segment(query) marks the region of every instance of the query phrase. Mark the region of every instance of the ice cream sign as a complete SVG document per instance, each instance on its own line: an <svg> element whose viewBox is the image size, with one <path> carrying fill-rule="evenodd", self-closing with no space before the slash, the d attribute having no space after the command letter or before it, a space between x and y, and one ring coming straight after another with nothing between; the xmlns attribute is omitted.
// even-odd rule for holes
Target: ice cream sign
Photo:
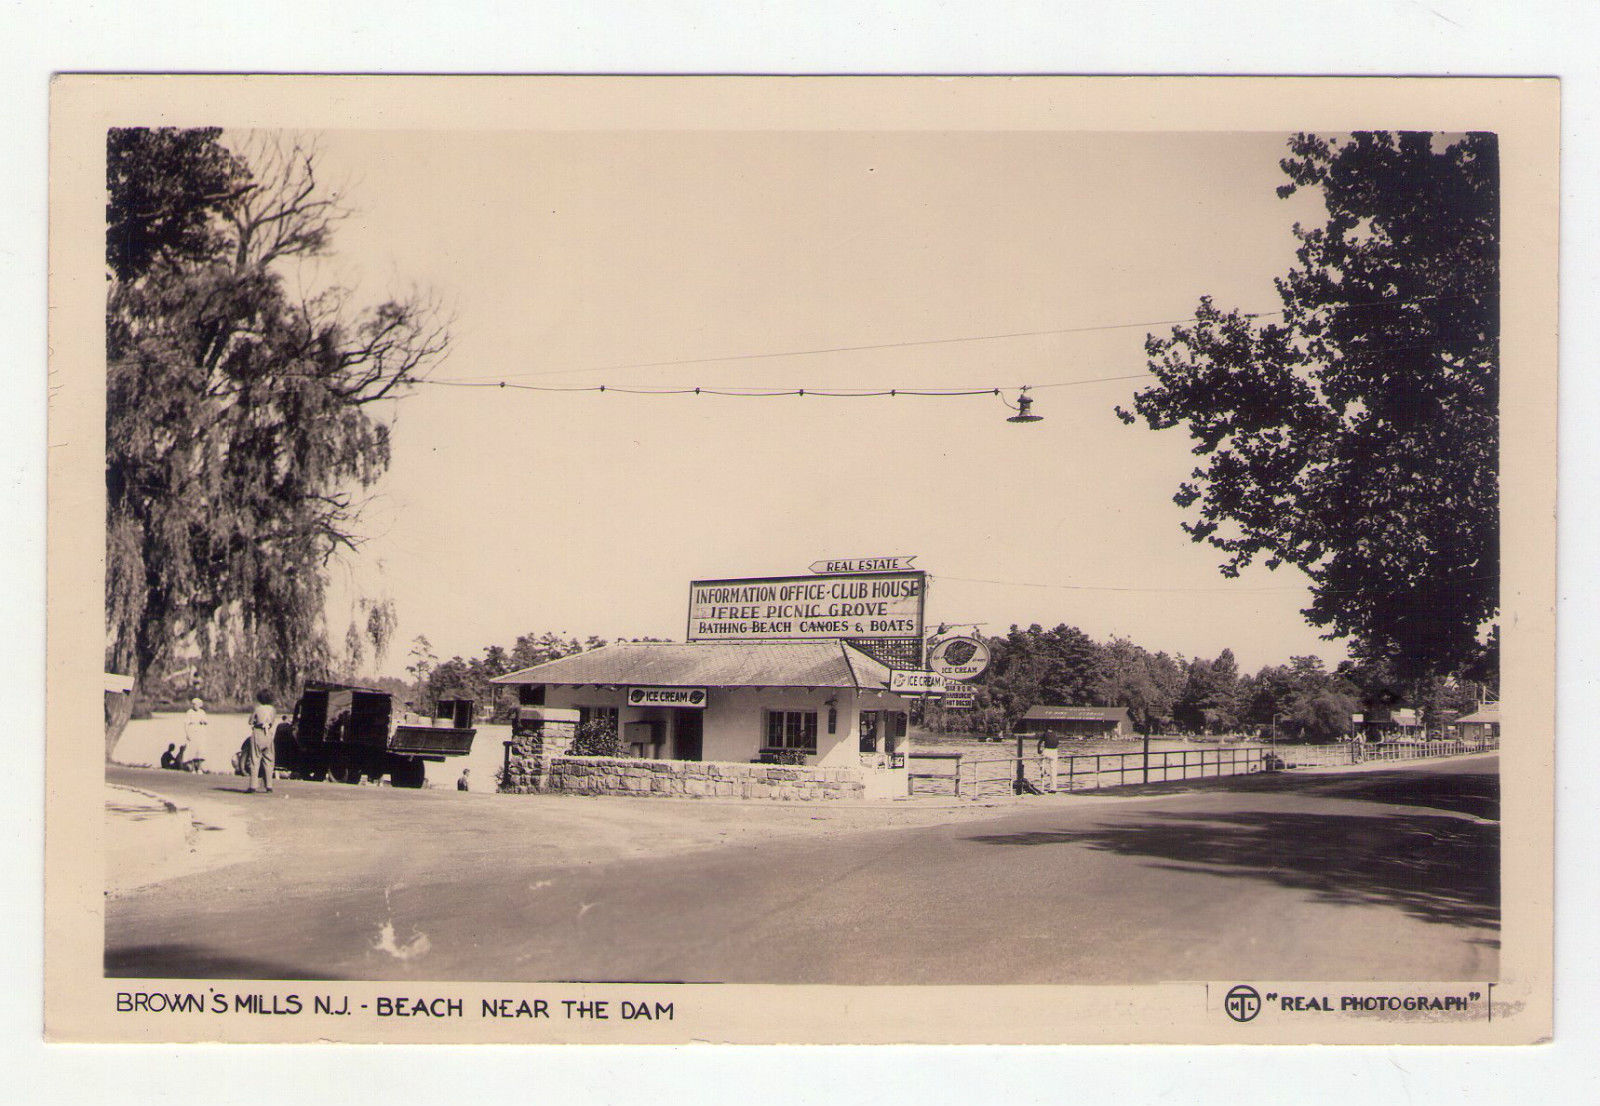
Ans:
<svg viewBox="0 0 1600 1106"><path fill-rule="evenodd" d="M694 708L705 708L707 693L705 688L661 687L629 687L627 694L627 702L629 706L639 707L648 706Z"/></svg>
<svg viewBox="0 0 1600 1106"><path fill-rule="evenodd" d="M923 670L891 670L889 690L893 693L915 695L939 694L944 692L947 686L945 677L935 672Z"/></svg>
<svg viewBox="0 0 1600 1106"><path fill-rule="evenodd" d="M985 671L990 662L991 654L989 647L980 638L963 636L940 639L931 646L928 656L928 668L952 680L964 681L973 679Z"/></svg>

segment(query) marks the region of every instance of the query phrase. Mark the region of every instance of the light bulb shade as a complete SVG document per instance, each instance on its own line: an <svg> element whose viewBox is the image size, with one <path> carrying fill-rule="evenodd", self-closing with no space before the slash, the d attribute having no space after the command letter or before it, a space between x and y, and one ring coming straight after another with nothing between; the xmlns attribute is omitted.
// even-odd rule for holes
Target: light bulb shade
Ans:
<svg viewBox="0 0 1600 1106"><path fill-rule="evenodd" d="M1018 402L1017 413L1005 420L1010 423L1028 423L1042 421L1043 416L1031 414L1032 398L1024 393L1018 395Z"/></svg>

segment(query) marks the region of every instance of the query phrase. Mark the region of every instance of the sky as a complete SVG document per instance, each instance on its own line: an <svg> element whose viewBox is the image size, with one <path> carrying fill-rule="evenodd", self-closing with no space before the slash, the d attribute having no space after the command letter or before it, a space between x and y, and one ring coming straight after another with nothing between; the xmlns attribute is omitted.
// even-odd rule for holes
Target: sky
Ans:
<svg viewBox="0 0 1600 1106"><path fill-rule="evenodd" d="M1246 670L1311 652L1335 664L1346 653L1304 622L1305 578L1292 568L1221 577L1221 552L1189 541L1172 494L1194 465L1186 433L1123 425L1113 413L1139 386L1145 372L1144 338L1190 316L1201 294L1252 312L1278 307L1272 281L1293 263L1293 223L1320 219L1316 196L1276 197L1286 134L687 132L333 132L320 134L320 170L353 209L326 256L293 274L303 285L344 284L364 303L419 289L439 297L453 315L451 350L429 384L394 406L394 458L362 517L368 543L334 569L329 636L339 642L360 598L393 600L399 624L384 671L400 674L412 639L425 634L440 657L473 655L525 633L682 638L690 579L801 574L819 557L912 555L931 576L928 621L978 623L985 633L1066 622L1099 639L1121 634L1151 649L1208 657L1230 647ZM654 397L451 387L445 381L502 381L551 386L952 389L1032 386L1041 423L1014 425L999 398Z"/></svg>

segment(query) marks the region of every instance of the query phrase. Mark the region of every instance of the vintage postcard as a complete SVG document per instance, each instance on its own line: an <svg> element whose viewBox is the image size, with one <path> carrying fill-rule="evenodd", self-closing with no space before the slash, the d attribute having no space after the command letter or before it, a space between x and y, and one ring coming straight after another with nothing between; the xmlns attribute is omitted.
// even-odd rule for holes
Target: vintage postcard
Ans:
<svg viewBox="0 0 1600 1106"><path fill-rule="evenodd" d="M1514 79L1016 78L416 78L65 75L52 92L46 1029L52 1040L568 1043L1537 1043L1551 1034L1558 82Z"/></svg>

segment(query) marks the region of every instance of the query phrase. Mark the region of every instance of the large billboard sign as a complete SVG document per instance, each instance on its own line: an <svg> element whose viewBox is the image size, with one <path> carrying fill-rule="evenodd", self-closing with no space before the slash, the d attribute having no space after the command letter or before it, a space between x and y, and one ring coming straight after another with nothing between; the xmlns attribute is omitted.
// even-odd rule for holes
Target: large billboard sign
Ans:
<svg viewBox="0 0 1600 1106"><path fill-rule="evenodd" d="M815 639L921 639L927 575L919 570L841 575L695 581L691 583L686 641Z"/></svg>

